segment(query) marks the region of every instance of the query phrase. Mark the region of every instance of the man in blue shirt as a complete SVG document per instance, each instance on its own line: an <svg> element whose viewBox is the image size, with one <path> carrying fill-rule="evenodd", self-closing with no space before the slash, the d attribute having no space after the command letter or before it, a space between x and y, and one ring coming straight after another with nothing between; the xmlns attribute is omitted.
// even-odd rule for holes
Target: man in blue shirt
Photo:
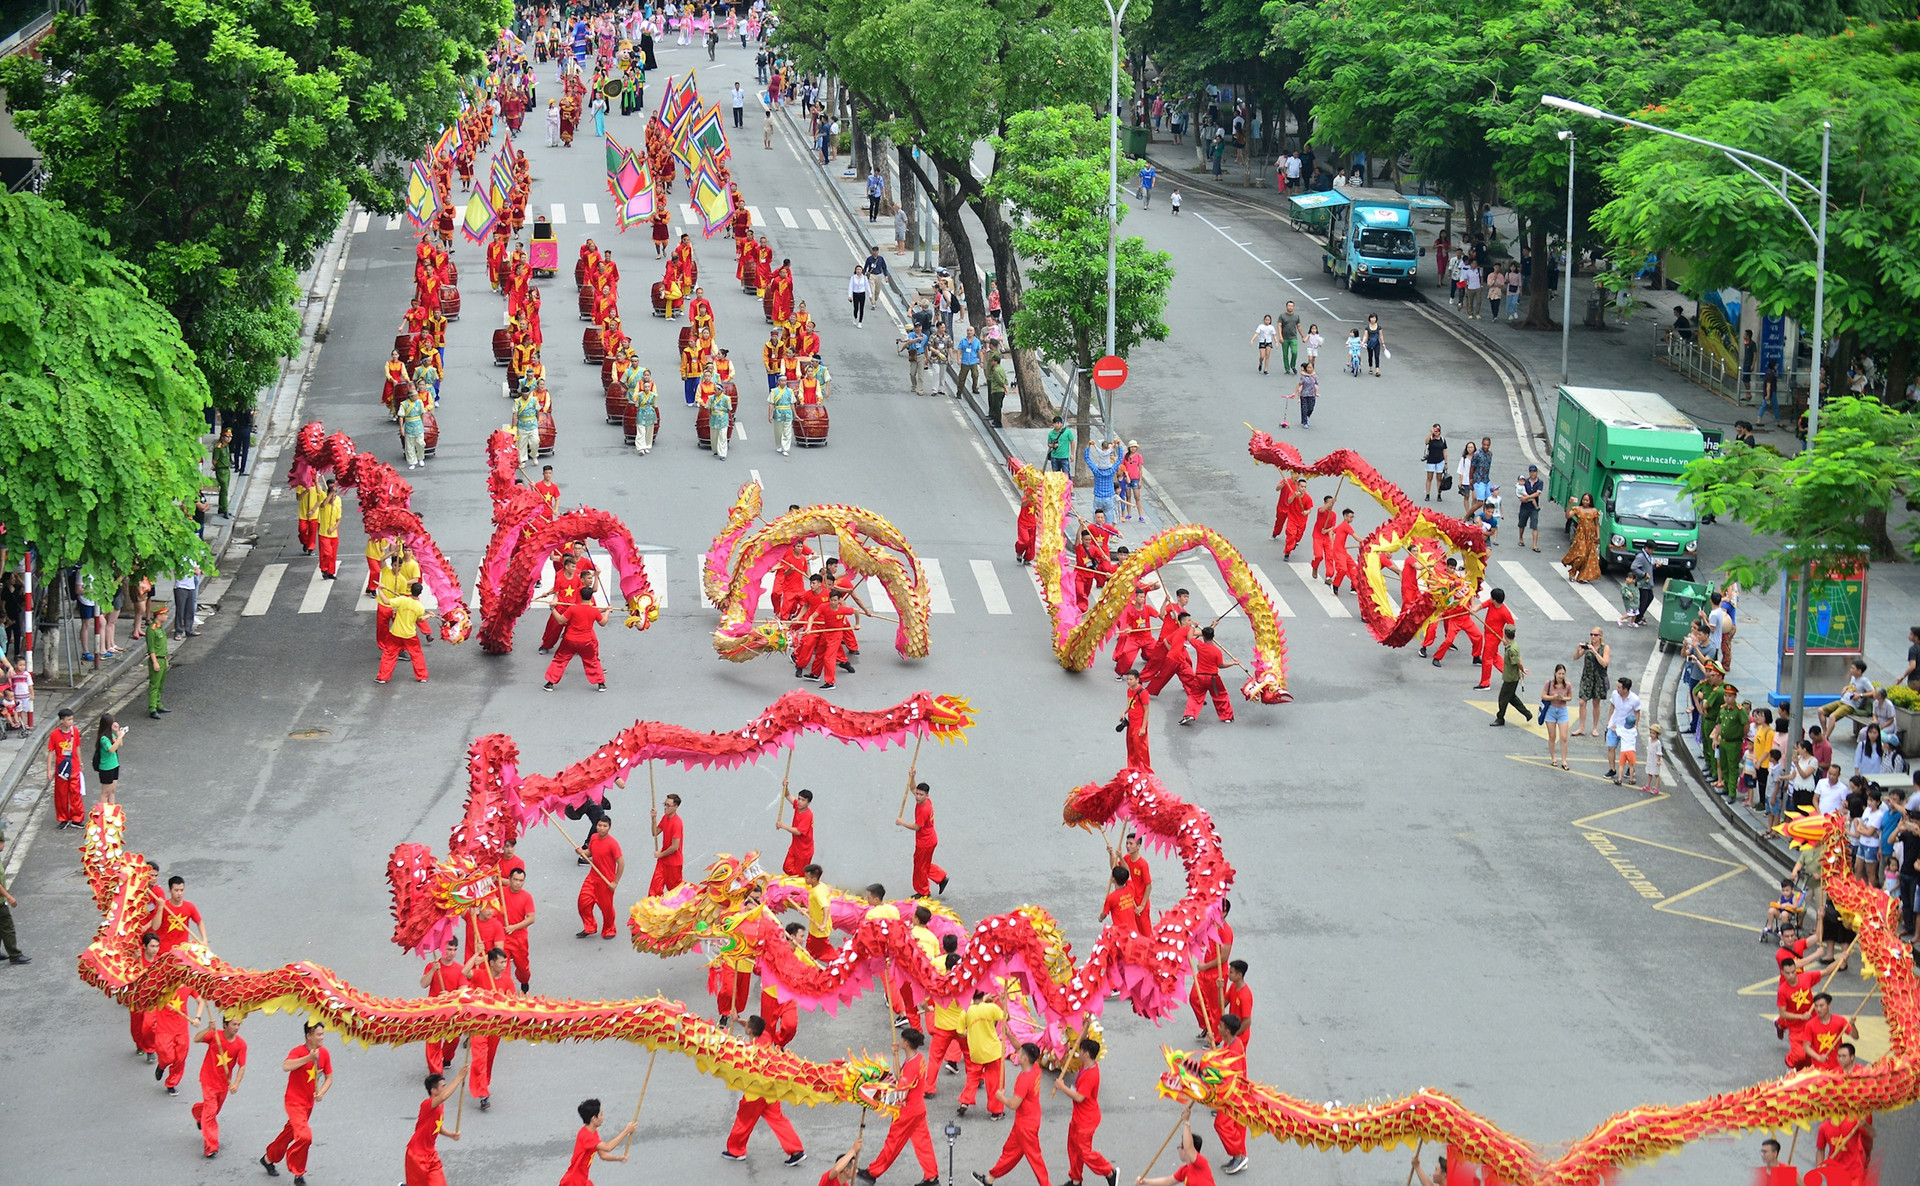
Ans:
<svg viewBox="0 0 1920 1186"><path fill-rule="evenodd" d="M1156 175L1155 171L1150 163L1140 170L1140 185L1144 207L1150 207L1152 190Z"/></svg>
<svg viewBox="0 0 1920 1186"><path fill-rule="evenodd" d="M881 255L879 247L875 246L871 249L869 257L863 262L862 269L869 277L884 276L888 275L888 264Z"/></svg>
<svg viewBox="0 0 1920 1186"><path fill-rule="evenodd" d="M884 191L884 179L876 167L870 174L866 182L866 195L868 204L869 224L876 223ZM884 271L884 261L880 262Z"/></svg>
<svg viewBox="0 0 1920 1186"><path fill-rule="evenodd" d="M959 374L956 384L956 394L963 383L972 394L978 395L982 344L971 325L958 344Z"/></svg>
<svg viewBox="0 0 1920 1186"><path fill-rule="evenodd" d="M1121 454L1117 447L1120 442L1116 440L1102 446L1088 445L1085 450L1088 467L1094 478L1093 493L1093 506L1096 514L1104 511L1110 520L1114 514L1115 475L1119 467Z"/></svg>
<svg viewBox="0 0 1920 1186"><path fill-rule="evenodd" d="M928 338L916 325L908 331L908 336L900 341L899 350L906 355L909 374L910 394L923 395L923 373Z"/></svg>

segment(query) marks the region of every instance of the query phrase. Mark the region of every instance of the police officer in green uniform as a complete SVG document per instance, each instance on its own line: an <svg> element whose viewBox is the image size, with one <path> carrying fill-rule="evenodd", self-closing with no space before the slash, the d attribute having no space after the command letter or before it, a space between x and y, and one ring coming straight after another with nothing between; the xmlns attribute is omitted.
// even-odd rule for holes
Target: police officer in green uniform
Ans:
<svg viewBox="0 0 1920 1186"><path fill-rule="evenodd" d="M230 445L232 435L230 430L223 430L212 449L211 460L213 475L218 487L218 515L229 517L229 501L231 478L233 467Z"/></svg>
<svg viewBox="0 0 1920 1186"><path fill-rule="evenodd" d="M157 720L162 713L172 711L163 706L162 698L168 663L168 642L163 620L168 611L166 605L156 605L151 610L145 635L148 654L148 701L150 718Z"/></svg>

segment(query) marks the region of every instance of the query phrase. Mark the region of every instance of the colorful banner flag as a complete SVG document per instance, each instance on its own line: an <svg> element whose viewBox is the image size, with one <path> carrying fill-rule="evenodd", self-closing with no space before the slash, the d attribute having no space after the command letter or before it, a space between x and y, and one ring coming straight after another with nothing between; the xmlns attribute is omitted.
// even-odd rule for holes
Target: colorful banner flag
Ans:
<svg viewBox="0 0 1920 1186"><path fill-rule="evenodd" d="M504 208L512 192L514 177L512 162L512 151L510 140L491 158L489 169L489 183L493 190L492 199L497 208Z"/></svg>
<svg viewBox="0 0 1920 1186"><path fill-rule="evenodd" d="M476 244L484 244L495 229L499 220L499 213L491 198L490 187L482 187L475 190L467 205L462 225L462 231L466 238Z"/></svg>
<svg viewBox="0 0 1920 1186"><path fill-rule="evenodd" d="M696 150L707 160L718 163L727 160L730 155L730 148L719 109L713 106L708 106L705 114L695 121L688 132L688 139Z"/></svg>
<svg viewBox="0 0 1920 1186"><path fill-rule="evenodd" d="M613 197L623 202L638 193L643 183L643 173L636 164L632 153L609 134L606 138L606 161L608 190Z"/></svg>
<svg viewBox="0 0 1920 1186"><path fill-rule="evenodd" d="M659 100L658 112L663 120L667 113L679 111L681 107L679 88L676 84L674 76L669 76L662 90Z"/></svg>
<svg viewBox="0 0 1920 1186"><path fill-rule="evenodd" d="M415 160L409 171L406 215L416 228L425 229L431 224L437 213L437 198L429 175L422 161Z"/></svg>
<svg viewBox="0 0 1920 1186"><path fill-rule="evenodd" d="M630 226L649 220L658 207L659 197L656 188L650 184L632 196L617 202L615 212L615 222L622 233Z"/></svg>
<svg viewBox="0 0 1920 1186"><path fill-rule="evenodd" d="M703 235L710 239L727 225L732 209L731 197L719 181L711 165L703 161L691 177L689 197L700 219Z"/></svg>
<svg viewBox="0 0 1920 1186"><path fill-rule="evenodd" d="M457 119L453 124L445 128L435 146L433 154L436 159L452 160L461 146L463 141Z"/></svg>

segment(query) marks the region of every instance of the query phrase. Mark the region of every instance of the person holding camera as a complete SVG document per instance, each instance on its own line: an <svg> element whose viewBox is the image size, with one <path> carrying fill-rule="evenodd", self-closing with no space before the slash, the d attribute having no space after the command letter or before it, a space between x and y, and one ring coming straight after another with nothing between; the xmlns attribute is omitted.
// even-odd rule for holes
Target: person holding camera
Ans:
<svg viewBox="0 0 1920 1186"><path fill-rule="evenodd" d="M908 333L907 337L895 340L897 352L904 354L907 360L910 395L924 395L924 384L923 375L928 339L927 335L916 324Z"/></svg>

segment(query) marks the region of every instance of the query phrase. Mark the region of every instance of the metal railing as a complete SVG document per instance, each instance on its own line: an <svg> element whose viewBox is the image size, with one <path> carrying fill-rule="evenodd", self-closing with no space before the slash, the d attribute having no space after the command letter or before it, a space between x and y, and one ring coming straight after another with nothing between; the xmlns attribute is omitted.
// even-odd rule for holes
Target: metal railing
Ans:
<svg viewBox="0 0 1920 1186"><path fill-rule="evenodd" d="M1723 358L1674 333L1666 333L1655 352L1656 359L1682 376L1707 389L1728 398L1738 398L1738 373L1727 365Z"/></svg>

